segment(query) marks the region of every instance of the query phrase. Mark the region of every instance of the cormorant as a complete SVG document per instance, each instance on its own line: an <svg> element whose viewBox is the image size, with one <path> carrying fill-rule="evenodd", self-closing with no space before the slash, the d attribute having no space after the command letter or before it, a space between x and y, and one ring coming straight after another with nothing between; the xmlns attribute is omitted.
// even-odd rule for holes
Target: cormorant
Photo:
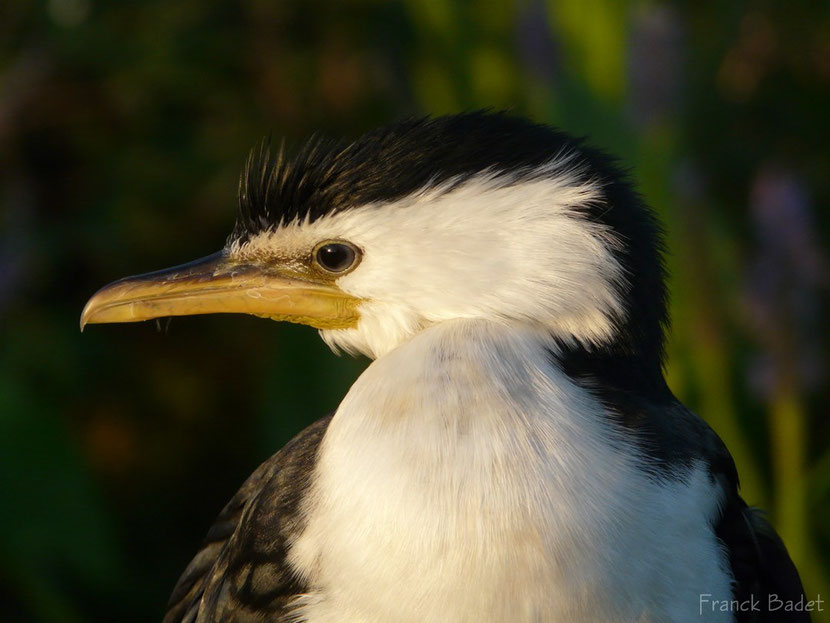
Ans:
<svg viewBox="0 0 830 623"><path fill-rule="evenodd" d="M502 113L476 112L406 121L370 132L350 144L311 140L292 159L263 147L251 155L240 179L237 224L222 251L187 265L116 281L94 295L83 310L81 325L232 311L314 326L331 348L373 358L334 413L309 427L253 473L221 513L173 591L165 623L274 621L391 623L805 621L809 615L770 609L769 596L795 603L804 595L797 572L779 538L760 513L740 499L735 465L718 435L671 394L662 374L667 313L661 227L613 159L560 131Z"/></svg>

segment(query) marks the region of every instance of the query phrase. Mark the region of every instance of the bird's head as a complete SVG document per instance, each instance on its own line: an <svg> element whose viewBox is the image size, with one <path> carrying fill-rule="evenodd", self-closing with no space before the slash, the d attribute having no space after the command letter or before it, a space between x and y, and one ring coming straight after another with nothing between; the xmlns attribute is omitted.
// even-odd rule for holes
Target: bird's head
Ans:
<svg viewBox="0 0 830 623"><path fill-rule="evenodd" d="M167 270L123 279L103 288L86 304L80 323L129 322L167 316L223 312L237 312L312 325L332 347L377 358L430 325L457 318L479 318L540 328L567 350L641 359L660 369L665 306L659 230L654 218L608 157L553 129L499 113L482 112L403 122L374 131L347 145L312 140L290 160L263 147L252 154L241 177L237 223L224 249L211 257Z"/></svg>

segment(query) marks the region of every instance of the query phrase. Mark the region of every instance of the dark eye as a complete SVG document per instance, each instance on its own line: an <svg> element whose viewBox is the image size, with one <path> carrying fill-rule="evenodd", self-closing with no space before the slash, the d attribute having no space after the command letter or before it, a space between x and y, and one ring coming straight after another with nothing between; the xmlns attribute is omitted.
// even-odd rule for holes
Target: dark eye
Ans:
<svg viewBox="0 0 830 623"><path fill-rule="evenodd" d="M354 266L358 258L358 252L356 248L349 244L340 242L330 242L319 246L315 252L314 257L316 263L326 271L334 273L340 273L345 271Z"/></svg>

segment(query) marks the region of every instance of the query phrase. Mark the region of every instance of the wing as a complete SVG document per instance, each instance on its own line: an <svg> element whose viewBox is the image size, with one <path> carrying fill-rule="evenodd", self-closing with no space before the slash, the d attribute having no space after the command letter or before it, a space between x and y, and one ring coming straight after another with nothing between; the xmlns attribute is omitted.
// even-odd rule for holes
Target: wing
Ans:
<svg viewBox="0 0 830 623"><path fill-rule="evenodd" d="M797 570L780 538L758 509L748 507L737 495L724 509L723 515L716 527L716 534L726 546L735 582L735 599L742 603L755 603L758 607L751 611L736 613L736 623L809 623L810 615L806 612L785 612L782 607L785 603L796 603L805 598L802 584Z"/></svg>
<svg viewBox="0 0 830 623"><path fill-rule="evenodd" d="M307 487L318 449L332 416L327 416L308 427L255 471L221 512L209 531L200 549L177 582L170 599L163 623L186 623L278 621L286 614L289 602L305 588L300 579L295 576L286 561L288 542L303 530L304 522L300 502Z"/></svg>
<svg viewBox="0 0 830 623"><path fill-rule="evenodd" d="M670 466L702 459L708 463L712 478L719 483L724 493L724 503L721 515L714 527L716 535L726 548L734 580L734 598L741 604L750 604L751 608L736 612L736 623L810 623L809 612L784 612L781 608L769 607L771 596L784 602L797 603L805 594L797 571L782 541L760 510L747 506L738 494L739 484L738 475L733 459L719 436L700 418L676 400L666 409L643 409L632 411L635 416L639 412L639 423L651 439L660 439L659 447L673 450L653 453L659 464Z"/></svg>
<svg viewBox="0 0 830 623"><path fill-rule="evenodd" d="M646 455L650 457L653 470L662 477L670 477L676 467L704 460L708 465L712 479L718 483L724 492L724 502L721 514L714 527L716 535L725 546L734 579L734 598L741 604L755 604L751 610L736 612L736 623L803 623L811 621L808 612L785 612L778 602L773 602L773 610L769 608L770 596L784 603L796 603L805 596L797 570L780 538L759 510L747 506L738 493L739 483L734 461L721 439L704 421L668 393L661 402L651 402L636 395L619 393L607 388L597 390L595 385L594 390L617 422L631 431L639 438Z"/></svg>
<svg viewBox="0 0 830 623"><path fill-rule="evenodd" d="M719 483L724 493L724 503L721 515L714 527L716 535L726 548L734 580L734 599L741 604L751 604L751 609L735 611L736 623L810 623L809 612L785 612L780 609L769 609L771 596L784 602L797 603L805 594L797 571L782 541L760 510L747 506L738 494L739 484L738 475L733 459L719 436L700 418L680 403L675 401L670 418L663 410L661 422L652 422L650 430L664 440L664 447L673 447L673 452L660 457L669 464L701 459L708 463L712 478ZM659 429L671 426L671 430Z"/></svg>
<svg viewBox="0 0 830 623"><path fill-rule="evenodd" d="M736 623L809 623L811 617L805 612L786 612L776 607L788 602L796 603L804 597L804 590L798 573L782 541L760 510L747 506L738 493L739 485L738 475L732 458L722 440L705 422L677 402L677 408L683 410L672 420L681 431L686 444L692 444L686 451L708 461L712 477L719 482L724 492L724 502L720 517L714 527L716 535L726 547L734 581L734 598L740 604L750 604L750 608L736 611ZM783 602L770 605L770 597Z"/></svg>

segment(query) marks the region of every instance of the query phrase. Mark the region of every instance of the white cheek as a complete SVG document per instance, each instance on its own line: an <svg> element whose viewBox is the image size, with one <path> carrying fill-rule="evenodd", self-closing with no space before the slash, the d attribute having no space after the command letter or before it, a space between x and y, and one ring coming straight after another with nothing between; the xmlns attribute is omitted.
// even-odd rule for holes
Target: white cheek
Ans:
<svg viewBox="0 0 830 623"><path fill-rule="evenodd" d="M622 310L618 287L623 274L612 252L614 242L607 230L576 215L573 207L598 198L598 191L591 187L572 187L556 178L494 189L487 180L470 183L449 193L397 204L356 209L340 215L340 226L347 237L366 251L362 264L352 273L337 281L342 290L393 309L409 328L452 318L498 318L541 324L555 334L593 344L610 338ZM377 328L381 320L367 319L366 327ZM366 308L364 317L375 310Z"/></svg>
<svg viewBox="0 0 830 623"><path fill-rule="evenodd" d="M322 240L346 239L364 251L360 266L335 282L343 291L363 299L360 324L354 329L322 332L323 337L333 348L376 357L392 349L429 324L452 318L483 318L539 325L554 335L589 345L609 340L623 311L619 285L623 280L622 271L612 252L616 243L607 227L584 220L576 208L601 199L600 189L592 184L579 184L563 162L550 164L539 179L512 184L502 178L483 175L453 189L435 188L392 203L354 208L308 223L290 223L274 233L254 238L239 252L264 253L275 247L295 253L307 253Z"/></svg>

